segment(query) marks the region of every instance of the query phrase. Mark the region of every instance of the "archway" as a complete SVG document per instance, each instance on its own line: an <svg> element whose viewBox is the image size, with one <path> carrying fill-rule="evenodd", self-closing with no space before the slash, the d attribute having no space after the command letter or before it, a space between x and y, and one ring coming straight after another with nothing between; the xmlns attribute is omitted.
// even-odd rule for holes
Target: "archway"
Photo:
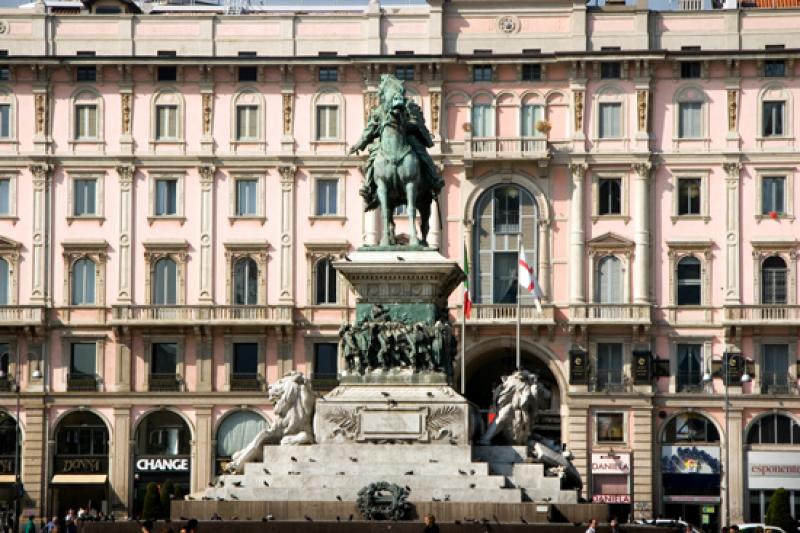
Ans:
<svg viewBox="0 0 800 533"><path fill-rule="evenodd" d="M21 435L14 417L4 411L0 411L0 519L4 524L8 512L13 511L15 477L17 472L18 460L21 456Z"/></svg>
<svg viewBox="0 0 800 533"><path fill-rule="evenodd" d="M169 480L173 486L175 498L189 493L191 476L191 429L183 417L172 411L163 409L147 413L137 425L134 438L134 474L133 478L134 514L138 515L141 513L147 488L150 483L155 483L159 490ZM165 510L163 516L168 516L168 510Z"/></svg>
<svg viewBox="0 0 800 533"><path fill-rule="evenodd" d="M70 508L76 511L82 508L88 513L99 512L108 513L109 433L108 426L98 414L87 410L69 412L59 420L54 431L55 445L53 475L51 482L52 509L56 510L59 516L64 516Z"/></svg>
<svg viewBox="0 0 800 533"><path fill-rule="evenodd" d="M242 449L253 440L260 431L268 426L268 422L262 414L249 409L240 409L225 415L216 432L216 456L215 465L217 474L221 474L235 452Z"/></svg>
<svg viewBox="0 0 800 533"><path fill-rule="evenodd" d="M494 391L500 385L502 377L509 375L516 370L516 356L514 344L507 346L495 346L469 360L465 376L465 395L467 399L478 406L486 422L494 415L490 411L492 407ZM521 368L538 374L539 380L551 392L550 399L540 399L538 419L535 423L535 432L557 443L561 443L561 427L560 416L561 394L558 380L544 360L530 351L522 348L521 353Z"/></svg>

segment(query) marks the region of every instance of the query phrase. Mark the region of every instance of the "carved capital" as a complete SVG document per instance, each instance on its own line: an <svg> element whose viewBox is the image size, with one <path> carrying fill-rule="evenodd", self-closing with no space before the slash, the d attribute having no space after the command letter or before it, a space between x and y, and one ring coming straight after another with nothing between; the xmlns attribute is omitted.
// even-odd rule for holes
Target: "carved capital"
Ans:
<svg viewBox="0 0 800 533"><path fill-rule="evenodd" d="M584 163L570 163L569 167L571 175L572 175L573 179L580 180L584 179L585 175L588 170L588 164Z"/></svg>
<svg viewBox="0 0 800 533"><path fill-rule="evenodd" d="M722 165L728 179L739 179L740 175L740 170L743 165L739 162L724 162Z"/></svg>
<svg viewBox="0 0 800 533"><path fill-rule="evenodd" d="M35 182L40 182L43 184L46 179L47 179L49 171L51 170L51 165L44 163L35 163L31 165L30 164L29 168L33 176Z"/></svg>
<svg viewBox="0 0 800 533"><path fill-rule="evenodd" d="M284 166L277 167L281 175L281 179L282 183L294 183L294 179L297 169L297 167L293 165L288 165Z"/></svg>
<svg viewBox="0 0 800 533"><path fill-rule="evenodd" d="M652 169L652 163L648 161L644 161L642 162L636 162L631 164L631 169L636 175L644 177L649 177L650 173Z"/></svg>
<svg viewBox="0 0 800 533"><path fill-rule="evenodd" d="M135 171L135 165L119 165L115 168L118 174L119 180L121 183L125 182L130 183L133 179Z"/></svg>
<svg viewBox="0 0 800 533"><path fill-rule="evenodd" d="M212 165L205 165L198 167L198 171L203 182L212 182L216 169L216 167Z"/></svg>

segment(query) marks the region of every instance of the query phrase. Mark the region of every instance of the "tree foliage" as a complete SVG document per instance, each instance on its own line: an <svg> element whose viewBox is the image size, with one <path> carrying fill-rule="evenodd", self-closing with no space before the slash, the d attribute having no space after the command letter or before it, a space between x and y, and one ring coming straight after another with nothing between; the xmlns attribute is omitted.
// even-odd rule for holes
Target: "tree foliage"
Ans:
<svg viewBox="0 0 800 533"><path fill-rule="evenodd" d="M170 504L171 500L175 493L175 486L171 480L168 480L160 486L160 501L161 505L162 517L168 518L170 514Z"/></svg>
<svg viewBox="0 0 800 533"><path fill-rule="evenodd" d="M142 518L146 520L155 520L161 517L163 514L161 507L161 502L158 485L156 483L150 482L147 487L144 499L142 513Z"/></svg>
<svg viewBox="0 0 800 533"><path fill-rule="evenodd" d="M790 510L790 494L783 488L779 488L773 494L770 500L765 519L766 525L770 525L780 527L787 533L795 533L795 525Z"/></svg>

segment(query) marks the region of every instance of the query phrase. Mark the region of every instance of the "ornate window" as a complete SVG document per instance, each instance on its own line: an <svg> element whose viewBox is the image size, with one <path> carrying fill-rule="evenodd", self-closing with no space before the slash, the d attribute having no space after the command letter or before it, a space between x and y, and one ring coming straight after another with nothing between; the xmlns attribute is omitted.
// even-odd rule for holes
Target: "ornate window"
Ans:
<svg viewBox="0 0 800 533"><path fill-rule="evenodd" d="M523 100L520 110L520 135L523 137L545 137L544 131L539 131L538 126L539 123L545 121L545 107L536 95L530 95Z"/></svg>
<svg viewBox="0 0 800 533"><path fill-rule="evenodd" d="M607 85L599 89L593 97L594 107L594 124L593 128L595 140L603 139L614 140L624 139L627 134L626 121L627 121L626 98L624 91L617 87L612 85Z"/></svg>
<svg viewBox="0 0 800 533"><path fill-rule="evenodd" d="M780 413L774 414L767 414L758 418L752 422L747 434L747 444L800 444L800 424L795 419Z"/></svg>
<svg viewBox="0 0 800 533"><path fill-rule="evenodd" d="M268 244L264 241L255 241L251 242L229 242L225 243L228 278L228 302L232 305L266 305L266 272Z"/></svg>
<svg viewBox="0 0 800 533"><path fill-rule="evenodd" d="M309 213L312 223L317 219L335 219L343 222L345 220L346 178L344 173L334 172L323 172L312 172L311 177L311 199Z"/></svg>
<svg viewBox="0 0 800 533"><path fill-rule="evenodd" d="M342 140L344 127L343 129L342 119L345 115L344 110L344 101L338 90L331 88L327 88L322 90L316 94L312 100L312 129L316 142L338 142Z"/></svg>
<svg viewBox="0 0 800 533"><path fill-rule="evenodd" d="M596 274L597 278L595 290L595 302L603 304L618 304L623 303L623 270L621 261L613 255L609 255L602 258L598 263Z"/></svg>
<svg viewBox="0 0 800 533"><path fill-rule="evenodd" d="M266 369L266 348L263 336L237 336L225 335L225 380L222 388L227 391L261 391L265 383Z"/></svg>
<svg viewBox="0 0 800 533"><path fill-rule="evenodd" d="M702 306L706 307L710 306L711 283L710 275L711 269L711 240L687 240L685 241L668 241L670 265L670 306Z"/></svg>
<svg viewBox="0 0 800 533"><path fill-rule="evenodd" d="M102 140L103 124L102 125L103 109L103 101L101 96L95 89L81 88L72 97L72 142L98 142Z"/></svg>
<svg viewBox="0 0 800 533"><path fill-rule="evenodd" d="M0 237L0 305L17 305L17 267L19 259L19 255L20 243L6 238Z"/></svg>
<svg viewBox="0 0 800 533"><path fill-rule="evenodd" d="M764 305L794 305L796 301L796 281L797 245L794 239L781 240L777 239L759 240L751 241L753 259L754 279L754 301ZM768 318L770 310L766 309L764 319Z"/></svg>
<svg viewBox="0 0 800 533"><path fill-rule="evenodd" d="M0 87L0 143L13 142L16 138L16 101L13 93L5 88Z"/></svg>
<svg viewBox="0 0 800 533"><path fill-rule="evenodd" d="M105 273L108 243L103 240L100 241L66 241L62 242L64 261L64 268L67 273L64 286L64 299L66 305L77 306L85 305L94 306L101 306L105 304Z"/></svg>
<svg viewBox="0 0 800 533"><path fill-rule="evenodd" d="M104 175L96 174L87 175L83 174L77 175L70 175L69 180L69 186L67 190L67 203L68 207L67 220L70 224L77 219L91 219L102 220L104 209Z"/></svg>
<svg viewBox="0 0 800 533"><path fill-rule="evenodd" d="M16 189L17 179L16 175L12 174L10 175L4 175L0 176L0 218L12 219L16 217Z"/></svg>
<svg viewBox="0 0 800 533"><path fill-rule="evenodd" d="M149 212L148 221L151 225L157 219L174 219L183 223L185 198L184 189L184 175L180 173L151 173L148 180L149 184Z"/></svg>
<svg viewBox="0 0 800 533"><path fill-rule="evenodd" d="M146 259L148 266L146 273L146 290L150 305L183 305L185 301L185 281L188 243L184 241L146 241L144 244Z"/></svg>
<svg viewBox="0 0 800 533"><path fill-rule="evenodd" d="M515 184L495 186L485 192L478 200L475 214L476 226L474 248L476 255L473 260L476 284L475 297L477 303L485 303L512 304L517 302L517 279L519 242L521 237L529 265L537 265L538 233L537 234L538 210L532 194L527 190ZM533 303L529 294L522 294L522 303L527 305Z"/></svg>
<svg viewBox="0 0 800 533"><path fill-rule="evenodd" d="M587 246L592 259L593 271L590 288L594 298L594 303L605 304L618 304L627 303L629 299L629 266L633 250L635 246L633 242L618 235L609 232L588 241Z"/></svg>
<svg viewBox="0 0 800 533"><path fill-rule="evenodd" d="M151 119L151 142L157 142L176 143L183 142L184 134L184 105L182 95L174 89L163 89L154 95L152 100Z"/></svg>
<svg viewBox="0 0 800 533"><path fill-rule="evenodd" d="M675 95L674 106L675 111L673 137L677 139L706 139L708 129L708 99L705 93L701 88L694 85L682 87Z"/></svg>
<svg viewBox="0 0 800 533"><path fill-rule="evenodd" d="M761 89L759 93L758 124L758 136L763 140L770 138L785 138L791 136L791 125L792 110L790 94L782 84L770 83Z"/></svg>
<svg viewBox="0 0 800 533"><path fill-rule="evenodd" d="M710 219L709 214L709 170L703 170L691 171L687 170L672 174L673 206L671 220L673 224L681 220L702 220L707 223Z"/></svg>
<svg viewBox="0 0 800 533"><path fill-rule="evenodd" d="M495 102L493 96L488 93L479 93L472 98L471 107L471 129L473 138L485 138L494 137L496 129L495 118Z"/></svg>
<svg viewBox="0 0 800 533"><path fill-rule="evenodd" d="M239 92L233 99L232 122L231 128L232 136L232 143L235 148L238 143L253 143L262 142L264 137L262 122L263 116L263 101L261 93L254 89L248 88Z"/></svg>
<svg viewBox="0 0 800 533"><path fill-rule="evenodd" d="M776 168L774 169L758 169L756 177L757 191L754 195L756 202L756 220L771 219L794 219L794 168Z"/></svg>
<svg viewBox="0 0 800 533"><path fill-rule="evenodd" d="M349 243L345 241L335 241L331 242L306 242L306 255L309 267L308 285L307 290L309 306L322 305L329 306L346 304L345 283L337 273L332 264L336 257L340 257L350 249Z"/></svg>

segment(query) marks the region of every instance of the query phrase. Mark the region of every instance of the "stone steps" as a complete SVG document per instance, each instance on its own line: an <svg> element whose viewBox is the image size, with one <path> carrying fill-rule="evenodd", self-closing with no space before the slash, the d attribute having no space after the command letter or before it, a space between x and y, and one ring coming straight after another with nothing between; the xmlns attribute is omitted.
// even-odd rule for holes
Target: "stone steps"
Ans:
<svg viewBox="0 0 800 533"><path fill-rule="evenodd" d="M384 474L373 474L367 476L335 475L260 476L259 478L252 477L243 479L241 486L249 488L261 488L265 479L270 486L291 488L316 487L324 487L331 488L342 487L359 489L365 485L364 479L371 479L375 481L388 481L402 486L419 487L461 488L468 489L473 484L475 488L498 489L508 486L505 476L486 476L418 475L413 476ZM236 487L231 481L230 486ZM226 487L230 483L226 482Z"/></svg>
<svg viewBox="0 0 800 533"><path fill-rule="evenodd" d="M263 462L268 464L289 463L319 463L349 461L352 457L358 462L381 463L400 463L411 462L418 463L427 462L431 459L441 462L469 464L473 462L473 456L470 445L462 445L400 444L341 443L337 444L271 446L264 446ZM292 461L293 456L297 461Z"/></svg>
<svg viewBox="0 0 800 533"><path fill-rule="evenodd" d="M267 475L280 476L289 475L288 472L298 472L302 475L337 475L337 472L344 472L348 475L402 475L406 472L413 471L415 475L437 475L441 476L452 475L460 475L459 470L463 471L472 476L489 476L489 465L485 463L473 463L469 462L461 463L397 462L390 463L362 462L353 463L349 461L332 463L291 463L287 464L261 463L248 464L245 468L245 475L252 476L263 476ZM266 468L269 474L264 473Z"/></svg>
<svg viewBox="0 0 800 533"><path fill-rule="evenodd" d="M332 489L311 487L303 488L280 487L242 488L227 488L218 490L223 494L217 493L228 500L284 501L288 500L299 501L338 501L337 496L341 497L343 501L356 501L359 488L346 493ZM409 497L409 501L431 501L435 500L469 502L488 502L517 503L522 501L522 493L519 489L441 488L416 488L412 487ZM369 481L365 480L363 484L367 485Z"/></svg>

